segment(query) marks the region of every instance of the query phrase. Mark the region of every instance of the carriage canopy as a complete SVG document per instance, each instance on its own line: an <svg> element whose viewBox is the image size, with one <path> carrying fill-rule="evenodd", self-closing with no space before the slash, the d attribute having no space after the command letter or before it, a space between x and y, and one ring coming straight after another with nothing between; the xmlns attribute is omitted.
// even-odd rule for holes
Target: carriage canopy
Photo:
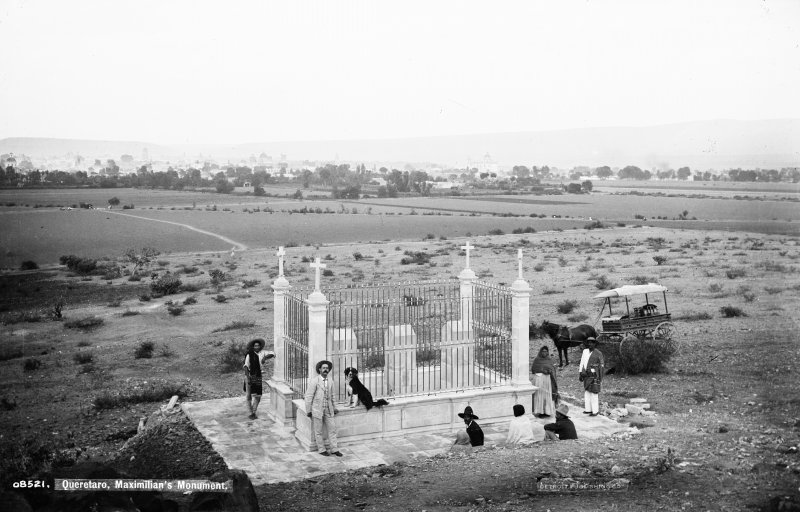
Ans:
<svg viewBox="0 0 800 512"><path fill-rule="evenodd" d="M651 283L643 285L627 285L602 292L593 297L596 298L628 297L628 296L645 294L657 292L665 292L669 289L659 284Z"/></svg>

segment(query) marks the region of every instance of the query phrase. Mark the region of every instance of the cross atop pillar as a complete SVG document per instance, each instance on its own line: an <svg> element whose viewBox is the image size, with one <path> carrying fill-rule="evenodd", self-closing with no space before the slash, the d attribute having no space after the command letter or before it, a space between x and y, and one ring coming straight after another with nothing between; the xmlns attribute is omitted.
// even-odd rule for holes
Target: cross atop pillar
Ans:
<svg viewBox="0 0 800 512"><path fill-rule="evenodd" d="M518 251L517 260L518 258L518 279L522 280L523 278L523 268L522 264L523 258L523 252L521 248Z"/></svg>
<svg viewBox="0 0 800 512"><path fill-rule="evenodd" d="M311 268L315 269L315 292L320 292L320 278L322 269L326 268L326 264L322 264L320 258L316 256L315 262L310 264Z"/></svg>
<svg viewBox="0 0 800 512"><path fill-rule="evenodd" d="M279 277L283 277L284 275L284 269L283 267L284 261L283 257L287 254L286 253L284 249L284 246L280 246L276 254L278 256L279 270Z"/></svg>
<svg viewBox="0 0 800 512"><path fill-rule="evenodd" d="M469 241L467 241L465 246L461 246L460 248L466 251L466 260L465 269L469 269L470 267L470 250L474 248L474 246L470 246Z"/></svg>

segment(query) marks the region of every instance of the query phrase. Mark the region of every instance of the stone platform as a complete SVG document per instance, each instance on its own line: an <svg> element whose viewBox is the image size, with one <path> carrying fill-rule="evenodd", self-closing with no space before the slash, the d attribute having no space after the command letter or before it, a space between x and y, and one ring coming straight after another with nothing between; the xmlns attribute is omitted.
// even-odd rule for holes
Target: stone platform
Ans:
<svg viewBox="0 0 800 512"><path fill-rule="evenodd" d="M388 442L378 439L344 445L341 450L345 457L325 457L310 451L295 438L295 429L268 418L265 409L257 420L249 420L244 397L184 403L181 407L198 430L205 436L231 469L241 469L247 472L254 485L268 484L301 480L326 474L420 458L426 458L447 451L454 440L453 430L464 423L454 421L451 428L430 432L421 432L394 437ZM625 425L617 423L603 416L591 417L581 414L582 407L570 406L570 417L574 421L579 437L583 439L594 439L628 429ZM503 423L485 424L482 418L479 422L484 430L486 446L502 444L507 436L507 425ZM542 424L555 420L530 418ZM476 407L476 413L482 415L482 411Z"/></svg>
<svg viewBox="0 0 800 512"><path fill-rule="evenodd" d="M454 439L456 430L463 428L463 422L457 415L469 404L480 417L479 423L482 427L495 424L507 424L511 417L513 405L518 403L529 404L536 389L533 385L517 386L498 386L486 390L476 389L458 392L445 392L440 394L391 399L389 405L367 411L363 406L352 409L340 406L336 418L339 446L347 446L373 440L409 437L431 432L449 432ZM302 445L312 452L317 449L311 421L307 416L303 399L295 399L293 403L296 413L296 436Z"/></svg>

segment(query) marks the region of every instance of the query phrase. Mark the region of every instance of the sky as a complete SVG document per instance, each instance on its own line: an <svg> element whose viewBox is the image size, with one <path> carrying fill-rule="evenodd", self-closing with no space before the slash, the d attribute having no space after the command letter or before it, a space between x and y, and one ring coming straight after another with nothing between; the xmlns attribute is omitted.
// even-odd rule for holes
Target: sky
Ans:
<svg viewBox="0 0 800 512"><path fill-rule="evenodd" d="M36 1L0 0L0 137L45 137L140 141L164 144L227 144L274 141L368 139L617 126L644 126L713 119L780 119L800 117L800 1L756 0L461 1L306 1L48 0Z"/></svg>

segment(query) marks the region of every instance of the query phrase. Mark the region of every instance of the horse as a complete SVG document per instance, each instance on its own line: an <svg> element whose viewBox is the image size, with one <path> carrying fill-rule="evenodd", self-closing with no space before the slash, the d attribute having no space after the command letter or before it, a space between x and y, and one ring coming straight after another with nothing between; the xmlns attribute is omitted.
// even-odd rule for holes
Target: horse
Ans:
<svg viewBox="0 0 800 512"><path fill-rule="evenodd" d="M597 337L596 330L590 325L586 324L582 324L570 329L566 326L548 322L546 319L540 327L541 331L545 332L553 341L558 350L559 358L559 368L563 367L562 358L562 352L567 366L569 365L568 353L568 349L575 346L579 346L589 337ZM536 328L532 323L530 327Z"/></svg>

